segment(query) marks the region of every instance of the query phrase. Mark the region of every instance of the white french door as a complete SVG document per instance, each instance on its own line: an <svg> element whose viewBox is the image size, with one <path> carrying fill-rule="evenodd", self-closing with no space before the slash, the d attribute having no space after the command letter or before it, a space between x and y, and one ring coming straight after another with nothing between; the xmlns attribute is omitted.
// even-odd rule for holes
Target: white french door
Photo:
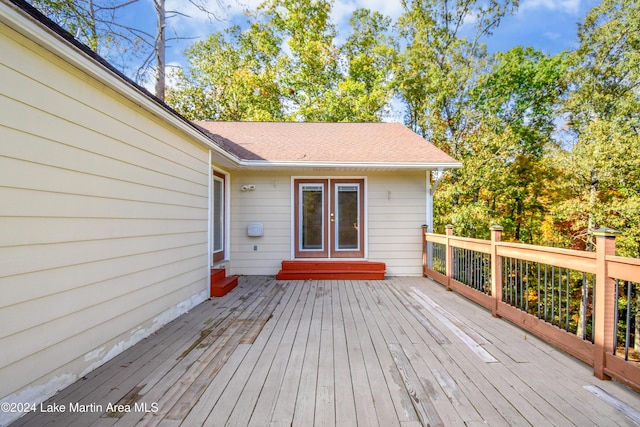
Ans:
<svg viewBox="0 0 640 427"><path fill-rule="evenodd" d="M294 181L295 225L295 258L364 258L364 179L298 179Z"/></svg>

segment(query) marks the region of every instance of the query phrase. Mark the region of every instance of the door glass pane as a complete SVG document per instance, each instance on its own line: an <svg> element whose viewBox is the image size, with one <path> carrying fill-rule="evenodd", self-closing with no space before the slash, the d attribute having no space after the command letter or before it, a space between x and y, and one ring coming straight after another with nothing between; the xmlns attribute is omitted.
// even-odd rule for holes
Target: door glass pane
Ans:
<svg viewBox="0 0 640 427"><path fill-rule="evenodd" d="M337 190L336 201L337 205L336 222L336 241L338 250L359 250L359 206L359 185L337 185Z"/></svg>
<svg viewBox="0 0 640 427"><path fill-rule="evenodd" d="M213 182L213 251L216 252L223 250L223 236L224 224L223 217L224 213L223 202L224 198L223 193L223 182L216 178Z"/></svg>
<svg viewBox="0 0 640 427"><path fill-rule="evenodd" d="M301 195L300 199L301 203L300 233L301 243L300 248L303 250L323 250L324 234L323 220L324 220L324 185L311 184L311 185L301 185Z"/></svg>

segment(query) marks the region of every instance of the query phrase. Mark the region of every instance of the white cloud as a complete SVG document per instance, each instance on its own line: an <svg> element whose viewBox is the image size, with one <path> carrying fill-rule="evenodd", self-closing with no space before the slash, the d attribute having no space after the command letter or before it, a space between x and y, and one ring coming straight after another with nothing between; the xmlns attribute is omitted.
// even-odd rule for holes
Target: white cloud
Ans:
<svg viewBox="0 0 640 427"><path fill-rule="evenodd" d="M546 38L553 41L560 39L562 36L563 35L557 32L553 32L547 31L549 32L544 32L542 35Z"/></svg>
<svg viewBox="0 0 640 427"><path fill-rule="evenodd" d="M524 0L521 4L519 10L522 12L529 10L537 10L542 9L567 13L569 14L576 15L580 10L581 0Z"/></svg>

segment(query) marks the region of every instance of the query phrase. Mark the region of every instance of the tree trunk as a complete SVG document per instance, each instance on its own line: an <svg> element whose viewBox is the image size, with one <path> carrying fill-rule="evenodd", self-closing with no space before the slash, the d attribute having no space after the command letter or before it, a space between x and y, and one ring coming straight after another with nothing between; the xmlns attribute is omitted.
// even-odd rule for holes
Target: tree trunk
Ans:
<svg viewBox="0 0 640 427"><path fill-rule="evenodd" d="M597 200L598 182L598 176L595 168L591 170L590 179L590 194L589 201L588 224L586 247L586 251L592 252L596 249L593 241L593 232L595 225L595 221L593 217L593 208L595 205ZM586 273L583 277L582 296L579 311L579 316L578 325L576 333L577 336L584 338L586 333L588 298L589 287L587 286Z"/></svg>
<svg viewBox="0 0 640 427"><path fill-rule="evenodd" d="M587 318L588 296L589 288L587 280L587 275L585 272L583 275L581 295L579 311L579 319L578 321L576 335L582 339L586 339L586 322Z"/></svg>
<svg viewBox="0 0 640 427"><path fill-rule="evenodd" d="M92 0L88 1L88 11L89 15L88 19L88 23L90 27L90 47L94 52L99 53L99 42L98 38L96 21L95 8Z"/></svg>
<svg viewBox="0 0 640 427"><path fill-rule="evenodd" d="M156 12L158 25L154 48L156 60L155 93L156 97L164 101L165 89L165 69L166 65L165 56L166 45L165 34L165 0L154 0L154 4Z"/></svg>
<svg viewBox="0 0 640 427"><path fill-rule="evenodd" d="M586 246L586 250L592 253L595 249L593 238L593 231L596 226L593 213L597 201L598 183L598 174L595 168L592 168L590 175L590 193L589 197L588 214L588 225Z"/></svg>
<svg viewBox="0 0 640 427"><path fill-rule="evenodd" d="M451 173L451 181L453 188L454 186L454 191L452 197L452 203L454 213L459 203L459 195L455 189L455 184L457 183L458 179L457 173L457 169L453 169Z"/></svg>

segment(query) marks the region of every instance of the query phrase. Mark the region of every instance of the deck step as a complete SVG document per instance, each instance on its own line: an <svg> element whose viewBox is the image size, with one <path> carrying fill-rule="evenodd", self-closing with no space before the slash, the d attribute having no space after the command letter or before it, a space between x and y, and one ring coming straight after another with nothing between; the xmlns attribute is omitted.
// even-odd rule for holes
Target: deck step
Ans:
<svg viewBox="0 0 640 427"><path fill-rule="evenodd" d="M358 261L297 261L283 261L281 270L275 277L279 280L308 280L312 279L321 280L383 280L385 275L386 267L385 263L380 262Z"/></svg>
<svg viewBox="0 0 640 427"><path fill-rule="evenodd" d="M210 276L210 297L221 297L229 293L232 289L236 287L238 283L238 276L226 276L226 269L218 269L212 268Z"/></svg>

